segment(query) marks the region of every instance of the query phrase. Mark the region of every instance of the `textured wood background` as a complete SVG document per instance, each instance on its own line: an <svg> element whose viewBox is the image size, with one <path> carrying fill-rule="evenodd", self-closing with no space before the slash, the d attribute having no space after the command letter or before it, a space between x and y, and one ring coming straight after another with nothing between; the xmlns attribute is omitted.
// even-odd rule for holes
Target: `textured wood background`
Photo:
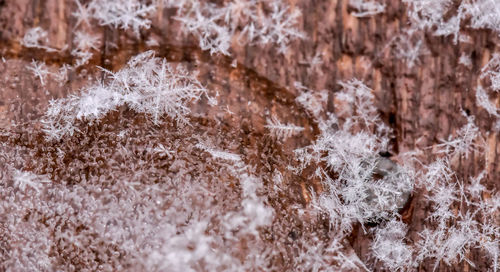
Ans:
<svg viewBox="0 0 500 272"><path fill-rule="evenodd" d="M412 69L394 57L389 44L392 38L406 31L406 10L400 0L386 0L386 12L369 18L357 18L352 16L346 0L316 1L290 1L292 5L302 10L303 18L300 27L308 37L304 40L293 42L285 55L278 54L272 46L265 48L233 45L230 57L209 54L200 50L195 39L180 32L178 23L169 19L172 11L164 10L154 18L151 30L142 30L139 38L132 33L105 27L88 27L89 31L102 37L102 46L88 65L72 73L67 84L60 86L55 81L43 86L26 67L33 59L45 61L51 71L56 71L61 65L73 63L70 54L76 21L71 14L77 8L72 0L0 0L0 54L4 59L0 63L0 128L10 130L12 120L19 123L39 118L45 110L49 99L62 97L75 92L89 81L101 77L95 65L114 70L122 66L131 56L149 49L157 50L157 56L188 65L190 69L198 71L200 79L211 90L219 92L219 107L207 109L206 103L198 106L198 114L221 120L234 135L233 140L241 143L250 161L272 174L274 168L285 170L284 163L295 147L302 146L313 140L317 130L303 109L293 102L298 93L293 87L295 80L314 90L329 90L328 110L334 110L333 95L339 88L337 81L358 78L375 90L377 107L383 119L395 132L393 154L416 149L423 149L437 143L460 128L467 121L459 114L462 109L475 116L489 148L483 157L473 156L466 160L462 158L455 162L465 177L477 175L485 166L488 172L487 182L488 188L498 188L500 184L500 136L493 130L494 120L475 103L475 90L480 70L498 49L499 39L497 34L484 30L468 31L472 42L454 44L451 37L445 38L421 34L428 51ZM282 120L304 126L306 130L302 136L278 147L266 139L265 121L272 113ZM60 53L48 53L42 50L24 48L20 42L26 30L39 25L49 32L50 46L59 49L69 46L67 50ZM416 191L406 212L407 221L410 225L409 239L424 227L422 221L428 211L421 204L421 194ZM308 196L307 189L311 184L306 177L295 177L290 174L289 189L298 197L289 197L291 202L306 203ZM369 238L361 231L354 230L351 245L362 260L367 260ZM316 53L321 53L322 64L316 67L306 64ZM472 269L464 264L453 268L440 267L438 271L467 271ZM458 62L462 54L471 55L472 65L468 68ZM470 259L480 266L475 268L481 272L482 255L472 251ZM145 42L153 37L159 42L158 46L148 47ZM422 264L421 271L432 271L431 264ZM231 67L233 59L237 59L238 67ZM272 153L274 158L261 159Z"/></svg>

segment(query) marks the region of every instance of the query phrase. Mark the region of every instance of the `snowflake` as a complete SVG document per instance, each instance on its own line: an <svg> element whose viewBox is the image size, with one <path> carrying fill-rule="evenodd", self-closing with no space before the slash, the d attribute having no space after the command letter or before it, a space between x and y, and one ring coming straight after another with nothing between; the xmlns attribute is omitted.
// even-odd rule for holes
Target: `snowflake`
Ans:
<svg viewBox="0 0 500 272"><path fill-rule="evenodd" d="M45 80L46 76L50 75L50 73L47 68L45 64L45 63L32 60L31 66L28 66L27 69L32 71L36 77L38 77L40 81L42 86L45 86Z"/></svg>

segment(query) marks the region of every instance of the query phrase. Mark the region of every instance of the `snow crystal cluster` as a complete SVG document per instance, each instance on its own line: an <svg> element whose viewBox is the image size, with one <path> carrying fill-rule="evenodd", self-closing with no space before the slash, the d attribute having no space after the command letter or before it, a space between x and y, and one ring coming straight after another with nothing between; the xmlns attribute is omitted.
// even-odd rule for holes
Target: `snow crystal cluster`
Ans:
<svg viewBox="0 0 500 272"><path fill-rule="evenodd" d="M330 115L328 120L320 121L321 133L316 141L311 145L295 151L300 164L297 170L301 171L308 167L316 167L314 173L324 184L326 192L317 196L316 205L330 215L330 222L338 229L344 233L351 231L353 222L367 223L382 218L389 218L404 206L413 188L414 180L412 172L379 155L388 150L389 136L390 130L379 118L373 103L374 97L370 89L358 80L338 83L344 89L336 95L336 99L345 103L336 115Z"/></svg>
<svg viewBox="0 0 500 272"><path fill-rule="evenodd" d="M96 122L110 111L115 110L120 106L125 105L137 112L149 114L156 124L160 121L161 116L166 115L180 122L187 122L184 116L191 112L186 103L199 100L203 94L207 94L207 90L199 83L197 79L180 66L174 68L164 59L156 58L153 51L147 51L131 59L124 68L116 72L105 71L106 79L83 89L80 95L74 95L69 97L51 101L44 120L44 129L49 139L59 139L67 134L73 134L75 128L74 123L79 120L91 123Z"/></svg>
<svg viewBox="0 0 500 272"><path fill-rule="evenodd" d="M243 0L228 2L222 7L203 1L175 1L165 0L166 5L178 8L177 12L176 19L183 23L183 29L197 37L200 47L204 50L209 50L211 54L218 53L229 55L229 49L234 38L241 44L256 44L263 45L272 44L279 48L280 53L286 51L288 45L292 40L304 38L304 34L299 31L297 27L301 14L298 9L293 9L281 1ZM259 6L267 6L268 13L259 10ZM242 30L237 31L238 27Z"/></svg>
<svg viewBox="0 0 500 272"><path fill-rule="evenodd" d="M484 0L462 1L458 7L450 0L403 0L408 6L409 10L408 14L413 27L421 29L431 29L436 28L434 34L440 36L446 36L453 35L455 44L459 40L466 40L465 34L461 33L463 22L468 21L467 26L474 29L490 29L500 34L500 16L498 12L500 8L497 2L493 0ZM445 16L450 13L453 13L453 16Z"/></svg>

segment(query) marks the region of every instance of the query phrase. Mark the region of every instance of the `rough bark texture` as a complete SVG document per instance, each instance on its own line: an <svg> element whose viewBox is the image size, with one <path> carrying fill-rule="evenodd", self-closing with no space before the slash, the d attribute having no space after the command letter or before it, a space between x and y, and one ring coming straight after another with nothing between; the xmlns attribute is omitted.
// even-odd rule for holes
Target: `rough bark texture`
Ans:
<svg viewBox="0 0 500 272"><path fill-rule="evenodd" d="M458 158L456 162L464 177L477 175L486 164L488 188L498 188L500 177L500 136L492 128L494 121L485 111L476 105L474 93L480 71L493 53L498 52L499 36L486 30L470 30L471 43L454 44L451 38L436 37L429 34L422 35L430 54L422 56L419 63L411 68L391 54L391 46L387 46L393 37L405 30L405 6L398 0L387 0L386 12L369 18L358 18L351 16L347 0L315 1L289 1L303 12L302 30L307 34L306 40L293 42L286 54L278 54L274 48L261 48L254 46L232 46L231 58L200 51L194 38L180 33L178 23L169 19L169 10L165 10L154 19L151 30L142 30L139 38L128 32L105 27L94 27L91 31L102 36L102 48L92 59L90 64L71 74L68 83L62 86L52 81L43 87L26 67L33 59L45 61L52 72L64 64L73 62L70 54L76 21L71 14L75 8L74 1L56 0L2 0L0 4L0 53L4 58L0 63L0 127L5 130L12 130L11 121L21 123L37 119L44 113L49 99L62 97L75 92L93 78L100 78L96 65L115 71L132 56L147 49L157 50L157 56L166 57L169 61L187 64L191 70L198 70L200 80L210 89L219 93L219 107L213 108L207 107L204 101L197 108L200 120L218 118L229 133L208 131L210 133L225 135L247 154L248 162L255 164L264 172L272 173L274 169L286 170L285 162L291 158L293 149L311 142L317 132L316 126L301 107L294 100L298 93L292 86L296 80L313 89L329 91L328 110L334 110L333 94L340 89L336 82L356 77L375 90L377 107L386 123L394 129L393 154L434 145L461 127L467 121L459 114L462 109L476 117L476 123L485 136L489 148L483 157ZM267 135L264 125L270 112L282 120L306 127L303 134L278 147ZM50 46L59 49L67 45L69 49L58 54L22 47L20 42L26 30L39 25L49 32ZM288 191L294 194L282 203L273 203L284 206L294 203L306 204L309 199L309 187L319 189L320 185L308 180L306 173L301 177L286 172L289 178ZM408 236L410 241L422 227L428 207L421 205L421 193L415 192L403 213L403 219L411 226ZM368 260L369 237L358 226L351 236L351 246L362 260ZM474 269L465 264L452 268L441 266L437 271L484 271L483 257L477 252L471 252L469 258L478 266ZM322 64L318 67L311 67L305 62L317 53L322 53ZM291 237L299 236L304 227L298 222L288 230ZM468 67L458 63L462 53L471 55L472 65ZM157 38L159 45L149 48L145 42L151 37ZM431 271L434 264L421 265L421 271ZM238 63L237 68L231 65L234 57ZM206 120L205 129L210 128L210 122ZM285 258L279 262L287 263Z"/></svg>

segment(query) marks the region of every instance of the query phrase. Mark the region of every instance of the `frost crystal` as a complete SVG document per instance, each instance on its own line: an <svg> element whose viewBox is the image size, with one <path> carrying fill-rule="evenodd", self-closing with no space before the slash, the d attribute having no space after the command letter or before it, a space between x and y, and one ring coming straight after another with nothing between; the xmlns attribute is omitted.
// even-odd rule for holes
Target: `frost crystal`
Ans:
<svg viewBox="0 0 500 272"><path fill-rule="evenodd" d="M461 4L460 8L471 18L470 27L479 29L480 28L491 29L495 31L500 34L500 5L498 1L492 0L478 0L469 2L465 1Z"/></svg>
<svg viewBox="0 0 500 272"><path fill-rule="evenodd" d="M500 34L500 6L496 0L484 0L462 1L458 7L454 5L454 1L450 0L403 0L409 7L408 14L412 23L412 27L416 29L426 30L435 29L434 35L444 36L453 35L455 44L459 40L462 35L460 34L462 22L465 21L470 22L468 26L477 29L484 28L493 30ZM454 14L451 18L448 14Z"/></svg>
<svg viewBox="0 0 500 272"><path fill-rule="evenodd" d="M492 90L498 94L500 89L500 55L494 54L490 61L482 68L481 72L480 79L488 79L489 83L489 87L488 90ZM500 128L500 110L495 103L493 103L490 99L488 92L483 88L480 83L476 88L476 101L477 105L481 107L487 111L489 115L497 119L493 129L499 132Z"/></svg>
<svg viewBox="0 0 500 272"><path fill-rule="evenodd" d="M462 54L459 59L459 63L463 65L468 68L471 68L472 66L472 61L470 56L465 54L466 53L462 53Z"/></svg>
<svg viewBox="0 0 500 272"><path fill-rule="evenodd" d="M117 72L106 71L106 80L84 88L80 95L51 101L44 120L44 128L48 138L58 139L67 134L72 134L76 128L74 123L78 120L92 122L97 121L107 113L122 105L126 105L137 112L148 114L154 122L159 123L161 116L165 115L182 123L187 123L186 115L190 113L189 103L200 99L207 91L194 76L190 75L185 69L179 66L174 68L163 59L155 58L153 51L148 51L132 58L125 67Z"/></svg>
<svg viewBox="0 0 500 272"><path fill-rule="evenodd" d="M43 176L39 176L32 173L26 171L22 171L15 169L14 168L12 175L13 180L14 184L15 187L21 189L19 190L25 191L29 188L36 191L38 194L44 185L44 183L48 183L51 181L47 179L47 178Z"/></svg>
<svg viewBox="0 0 500 272"><path fill-rule="evenodd" d="M491 60L482 68L480 78L482 79L486 78L490 79L491 89L496 92L500 91L500 55L496 54L494 54Z"/></svg>
<svg viewBox="0 0 500 272"><path fill-rule="evenodd" d="M193 7L186 13L178 16L177 20L181 21L185 30L186 31L195 35L199 40L199 44L202 50L209 50L211 54L218 53L229 55L229 50L231 42L231 35L230 30L226 27L220 25L216 22L222 19L223 13L210 5L203 5L197 2L193 2Z"/></svg>
<svg viewBox="0 0 500 272"><path fill-rule="evenodd" d="M98 50L100 45L99 37L84 32L78 31L75 36L73 42L75 44L75 48L71 51L71 55L77 58L75 65L75 67L78 67L88 63L88 61L92 58L93 54L92 55L91 50Z"/></svg>
<svg viewBox="0 0 500 272"><path fill-rule="evenodd" d="M356 123L357 122L361 121L364 125L369 126L373 125L379 121L379 117L377 113L377 109L373 106L374 95L372 94L372 90L365 85L360 81L356 79L353 79L347 82L339 82L338 84L344 88L342 92L336 94L336 98L347 103L347 105L340 114L341 115L348 113Z"/></svg>
<svg viewBox="0 0 500 272"><path fill-rule="evenodd" d="M460 129L457 133L457 135L454 139L450 137L447 141L442 141L443 143L438 145L439 148L443 148L438 153L445 153L451 156L458 155L465 155L466 159L471 151L476 151L480 145L476 144L475 140L481 140L477 138L480 136L479 129L474 123L474 116L467 116L464 112L463 114L467 119L467 124Z"/></svg>
<svg viewBox="0 0 500 272"><path fill-rule="evenodd" d="M330 214L331 224L343 233L351 230L353 222L358 222L362 224L383 218L390 218L397 210L402 208L413 188L414 179L411 171L400 166L388 159L380 157L378 154L387 148L387 137L389 132L379 118L376 109L373 104L374 97L370 89L359 80L354 79L347 82L339 82L343 90L335 95L338 103L338 120L336 116L330 115L330 119L320 123L321 135L312 145L295 150L296 156L299 163L298 171L307 167L317 165L315 174L323 183L325 191L315 199L316 206Z"/></svg>
<svg viewBox="0 0 500 272"><path fill-rule="evenodd" d="M352 7L356 9L358 11L353 13L353 16L360 17L367 17L375 15L381 13L385 11L385 4L382 4L372 0L373 1L361 0L350 0L349 3Z"/></svg>
<svg viewBox="0 0 500 272"><path fill-rule="evenodd" d="M420 63L421 56L429 54L429 52L424 43L422 38L417 35L413 37L413 36L407 33L408 34L404 34L396 36L389 44L394 44L394 53L395 57L404 61L409 69Z"/></svg>
<svg viewBox="0 0 500 272"><path fill-rule="evenodd" d="M241 160L240 156L226 151L219 150L213 147L210 143L204 142L200 142L195 146L198 148L204 151L209 153L213 158L225 160L232 162L240 162Z"/></svg>
<svg viewBox="0 0 500 272"><path fill-rule="evenodd" d="M271 120L267 119L267 124L265 127L269 129L271 133L271 135L277 139L285 140L290 137L296 135L302 131L305 130L303 129L305 128L294 125L286 124L281 123L277 118L273 117L272 116Z"/></svg>
<svg viewBox="0 0 500 272"><path fill-rule="evenodd" d="M375 237L373 242L371 248L376 259L382 262L385 267L391 271L406 271L408 267L412 267L413 260L412 259L413 249L405 243L405 239L407 228L404 223L394 219L392 219L383 226L376 229L375 232Z"/></svg>
<svg viewBox="0 0 500 272"><path fill-rule="evenodd" d="M78 19L77 26L82 22L89 24L89 18L96 19L101 26L112 26L116 28L121 28L125 30L132 29L137 36L141 28L149 29L151 22L147 17L155 11L156 11L156 6L152 4L144 4L137 0L116 0L112 1L102 0L93 0L86 5L82 5L79 0L75 0L78 10L72 14Z"/></svg>
<svg viewBox="0 0 500 272"><path fill-rule="evenodd" d="M45 64L45 63L32 60L31 66L28 66L27 69L31 70L38 79L39 79L42 86L45 86L45 79L50 73L47 68Z"/></svg>
<svg viewBox="0 0 500 272"><path fill-rule="evenodd" d="M491 102L488 95L484 89L480 86L478 85L476 89L476 101L478 105L486 110L490 115L495 117L500 118L500 114L495 104Z"/></svg>
<svg viewBox="0 0 500 272"><path fill-rule="evenodd" d="M311 90L304 86L299 82L294 83L295 88L299 91L300 95L296 99L297 103L303 106L310 114L317 119L320 119L320 114L324 105L327 101L328 95L327 91L322 91L316 92L313 90Z"/></svg>
<svg viewBox="0 0 500 272"><path fill-rule="evenodd" d="M222 6L218 6L212 3L206 3L202 1L189 1L185 2L165 1L167 6L178 8L176 19L183 23L183 27L185 31L194 35L199 41L200 47L204 50L209 50L211 54L218 53L229 55L229 51L233 35L237 37L239 42L243 44L257 44L261 45L274 44L278 46L280 52L284 52L289 44L292 40L304 38L304 35L296 28L301 14L299 10L291 8L280 1L244 0L230 2ZM259 10L259 5L267 6L270 11L266 12ZM237 32L240 27L241 31Z"/></svg>
<svg viewBox="0 0 500 272"><path fill-rule="evenodd" d="M24 36L21 42L22 45L29 48L37 48L46 50L48 52L57 52L58 50L50 47L46 45L48 42L48 34L45 30L40 27L36 27L28 30Z"/></svg>

